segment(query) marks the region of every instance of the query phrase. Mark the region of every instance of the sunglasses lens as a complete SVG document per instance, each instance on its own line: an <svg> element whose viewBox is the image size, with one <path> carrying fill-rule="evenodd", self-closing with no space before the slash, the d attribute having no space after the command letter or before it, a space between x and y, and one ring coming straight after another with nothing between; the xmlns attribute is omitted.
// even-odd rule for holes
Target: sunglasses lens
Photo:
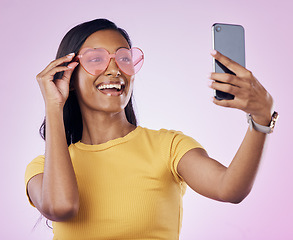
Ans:
<svg viewBox="0 0 293 240"><path fill-rule="evenodd" d="M144 60L144 55L141 49L137 48L133 48L131 49L132 53L132 56L133 62L135 73L137 73L141 68L143 64Z"/></svg>
<svg viewBox="0 0 293 240"><path fill-rule="evenodd" d="M106 68L109 62L109 55L107 51L104 49L101 48L97 49L84 49L84 51L81 51L80 55L83 56L80 58L80 62L84 69L89 73L93 75L98 75L103 72Z"/></svg>
<svg viewBox="0 0 293 240"><path fill-rule="evenodd" d="M107 67L110 61L110 56L107 50L102 48L95 49L85 48L81 50L79 59L82 66L87 72L91 74L96 76L102 73ZM134 75L139 71L143 64L144 60L144 56L142 51L138 48L127 49L125 48L121 48L116 52L115 56L115 60L117 64L121 71L128 75Z"/></svg>
<svg viewBox="0 0 293 240"><path fill-rule="evenodd" d="M133 75L137 73L139 71L143 64L144 58L142 50L141 50L138 48L133 48L129 50L124 48L120 48L116 53L116 57L115 58L119 68L126 74L129 75Z"/></svg>

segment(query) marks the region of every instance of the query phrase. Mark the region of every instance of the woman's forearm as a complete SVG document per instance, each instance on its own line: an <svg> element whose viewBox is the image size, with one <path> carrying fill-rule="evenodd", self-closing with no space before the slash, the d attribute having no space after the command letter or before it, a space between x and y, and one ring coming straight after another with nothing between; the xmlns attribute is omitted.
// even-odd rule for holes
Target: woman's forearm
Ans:
<svg viewBox="0 0 293 240"><path fill-rule="evenodd" d="M248 129L243 141L231 163L222 178L221 191L223 194L222 198L230 202L238 203L242 201L250 192L254 182L254 180L258 170L267 134L262 133L257 131L253 129L252 130Z"/></svg>
<svg viewBox="0 0 293 240"><path fill-rule="evenodd" d="M57 220L69 218L77 213L79 206L79 197L77 183L73 167L69 153L65 133L63 118L63 111L64 110L46 106L46 139L45 162L42 186L41 205L44 211Z"/></svg>

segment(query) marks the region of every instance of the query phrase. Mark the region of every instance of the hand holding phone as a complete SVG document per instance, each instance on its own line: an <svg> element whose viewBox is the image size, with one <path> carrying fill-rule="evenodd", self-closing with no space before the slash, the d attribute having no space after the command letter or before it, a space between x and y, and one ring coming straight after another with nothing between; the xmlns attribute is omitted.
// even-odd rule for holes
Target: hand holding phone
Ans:
<svg viewBox="0 0 293 240"><path fill-rule="evenodd" d="M245 48L244 29L241 25L225 24L219 23L215 23L212 27L213 49L218 51L222 54L234 61L238 63L245 68ZM227 73L235 75L235 74L222 64L214 59L213 64L214 72L221 73ZM219 100L225 99L230 100L234 99L234 95L217 90L215 90L215 98Z"/></svg>

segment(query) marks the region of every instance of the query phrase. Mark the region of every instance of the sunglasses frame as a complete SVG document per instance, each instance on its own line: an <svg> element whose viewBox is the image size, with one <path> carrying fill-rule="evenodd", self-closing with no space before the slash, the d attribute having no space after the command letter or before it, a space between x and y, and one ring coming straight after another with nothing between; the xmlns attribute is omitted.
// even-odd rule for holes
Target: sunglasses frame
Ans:
<svg viewBox="0 0 293 240"><path fill-rule="evenodd" d="M134 47L129 49L127 48L121 48L117 49L115 53L110 54L108 50L104 48L83 48L80 50L81 54L79 54L75 57L73 61L79 61L80 64L85 71L90 74L94 76L98 76L99 75L107 69L110 63L111 59L114 59L117 66L122 72L129 76L134 75L140 70L144 62L144 55L143 51L139 48L138 47ZM98 74L94 74L88 71L82 62L82 58L84 54L83 52L85 52L88 50L95 50L97 49L102 49L106 51L108 53L109 59L108 63L106 65L105 69L101 71L102 72ZM123 69L122 70L116 59L117 52L122 49L125 49L129 51L136 50L138 50L141 54L141 56L133 62L133 65L134 69L135 69L135 66L142 61L141 65L138 70L135 70L134 70L134 74L130 74L126 73Z"/></svg>

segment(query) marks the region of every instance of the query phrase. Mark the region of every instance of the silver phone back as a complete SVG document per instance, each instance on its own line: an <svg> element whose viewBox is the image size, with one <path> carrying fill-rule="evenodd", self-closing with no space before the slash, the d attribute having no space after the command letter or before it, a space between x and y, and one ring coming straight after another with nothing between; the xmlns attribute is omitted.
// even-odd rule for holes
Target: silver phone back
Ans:
<svg viewBox="0 0 293 240"><path fill-rule="evenodd" d="M213 48L234 61L245 67L245 43L244 28L240 25L239 25L217 23L212 26L213 42ZM224 71L214 60L214 71L223 73Z"/></svg>

